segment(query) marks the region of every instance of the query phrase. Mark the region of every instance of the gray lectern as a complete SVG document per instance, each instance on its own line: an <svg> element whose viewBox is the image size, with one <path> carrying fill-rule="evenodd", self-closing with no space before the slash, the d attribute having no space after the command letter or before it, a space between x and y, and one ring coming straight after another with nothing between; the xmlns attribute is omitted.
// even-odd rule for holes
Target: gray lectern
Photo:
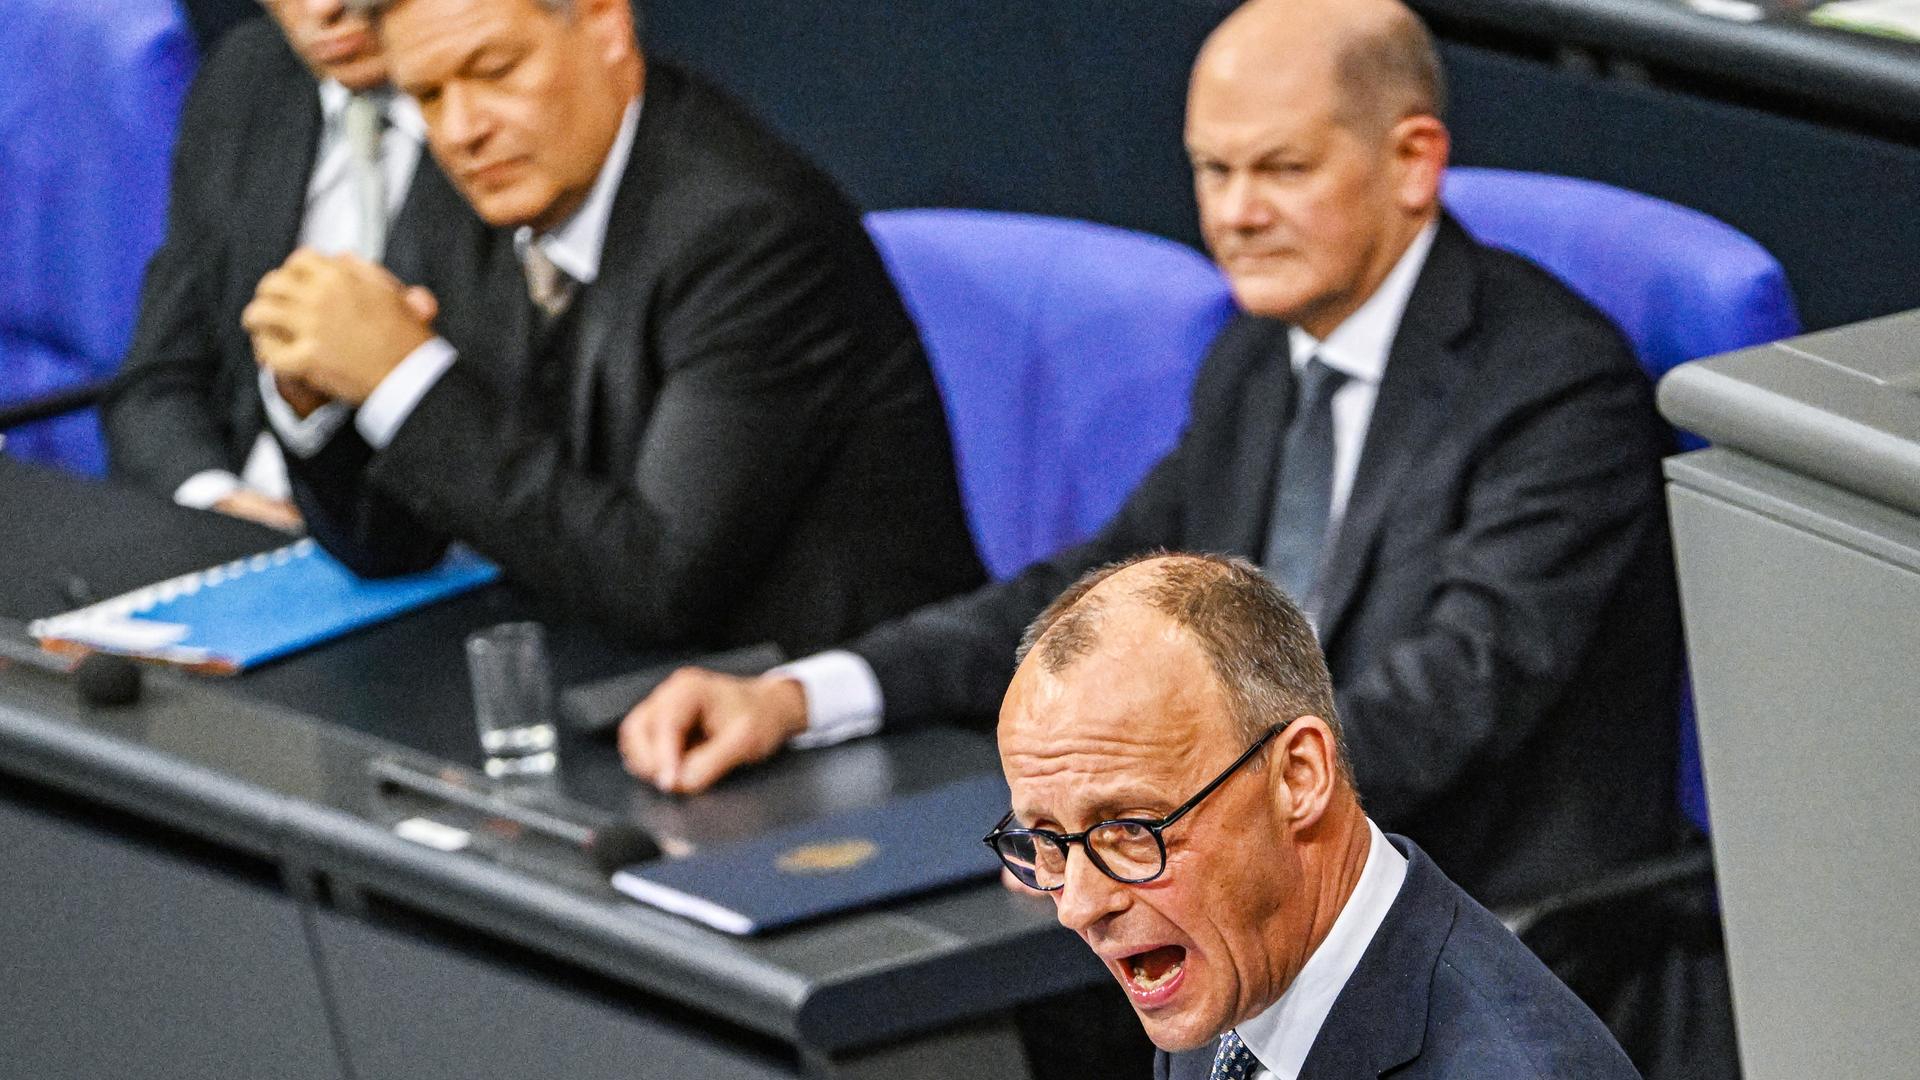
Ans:
<svg viewBox="0 0 1920 1080"><path fill-rule="evenodd" d="M1797 1080L1812 1076L1905 1080L1920 1074L1920 834L1920 311L1682 365L1659 384L1660 409L1672 422L1709 438L1716 446L1666 463L1678 565L1744 1070L1749 1080Z"/></svg>

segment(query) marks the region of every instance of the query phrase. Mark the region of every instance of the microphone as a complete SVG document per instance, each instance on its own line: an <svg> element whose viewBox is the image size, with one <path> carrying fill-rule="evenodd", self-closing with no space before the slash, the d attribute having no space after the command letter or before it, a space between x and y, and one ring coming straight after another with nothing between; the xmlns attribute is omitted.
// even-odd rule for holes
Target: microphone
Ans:
<svg viewBox="0 0 1920 1080"><path fill-rule="evenodd" d="M142 674L137 664L125 657L92 651L75 658L46 651L34 643L19 640L9 633L0 632L0 666L10 664L36 669L72 683L81 701L92 706L125 706L136 702L141 694Z"/></svg>
<svg viewBox="0 0 1920 1080"><path fill-rule="evenodd" d="M385 757L372 759L366 766L383 798L403 792L453 806L484 817L510 822L523 829L576 850L598 869L608 873L630 864L660 857L662 849L653 836L637 824L596 815L597 821L583 821L503 796L488 788L468 786L472 783L453 770L435 774ZM585 812L587 808L573 808L574 815Z"/></svg>

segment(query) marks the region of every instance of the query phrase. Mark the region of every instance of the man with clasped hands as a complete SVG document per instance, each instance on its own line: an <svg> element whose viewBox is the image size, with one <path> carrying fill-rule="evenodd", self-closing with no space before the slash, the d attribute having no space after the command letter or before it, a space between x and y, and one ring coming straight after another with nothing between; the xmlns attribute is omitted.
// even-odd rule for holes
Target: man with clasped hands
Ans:
<svg viewBox="0 0 1920 1080"><path fill-rule="evenodd" d="M294 495L314 537L356 572L381 575L429 566L452 538L499 562L509 580L562 616L592 620L628 644L727 647L773 642L791 652L817 648L982 580L961 506L943 410L918 336L856 211L827 177L712 86L639 48L629 0L354 0L372 11L396 86L417 101L433 154L481 220L505 230L479 283L433 296L364 261L300 251L262 281L244 316L260 361L279 381L350 407L353 417L315 452L288 461Z"/></svg>
<svg viewBox="0 0 1920 1080"><path fill-rule="evenodd" d="M1169 1080L1343 1080L1390 1075L1401 1080L1632 1080L1638 1074L1605 1028L1498 920L1463 892L1411 840L1384 834L1362 811L1346 765L1326 667L1303 614L1252 566L1238 560L1172 554L1096 570L1071 587L1030 625L998 721L999 750L1014 809L988 836L1010 873L1053 898L1059 920L1100 955L1158 1048L1154 1075Z"/></svg>

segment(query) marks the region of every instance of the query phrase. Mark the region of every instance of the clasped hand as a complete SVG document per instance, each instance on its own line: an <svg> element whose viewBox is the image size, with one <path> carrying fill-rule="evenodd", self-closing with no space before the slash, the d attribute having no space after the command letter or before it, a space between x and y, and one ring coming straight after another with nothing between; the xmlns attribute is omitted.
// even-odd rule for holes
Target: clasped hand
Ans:
<svg viewBox="0 0 1920 1080"><path fill-rule="evenodd" d="M240 321L252 340L256 361L273 374L284 395L297 411L319 396L358 406L415 348L434 337L432 324L438 313L438 302L426 288L404 284L384 268L352 255L324 255L302 248L262 278Z"/></svg>

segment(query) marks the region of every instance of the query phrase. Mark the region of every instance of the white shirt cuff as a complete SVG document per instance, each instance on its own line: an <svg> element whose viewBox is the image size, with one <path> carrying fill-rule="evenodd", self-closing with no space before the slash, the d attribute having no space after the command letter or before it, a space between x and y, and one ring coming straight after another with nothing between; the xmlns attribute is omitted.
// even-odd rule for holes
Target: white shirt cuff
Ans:
<svg viewBox="0 0 1920 1080"><path fill-rule="evenodd" d="M244 486L241 478L225 470L211 469L194 474L176 488L173 494L173 501L180 506L196 509L208 510Z"/></svg>
<svg viewBox="0 0 1920 1080"><path fill-rule="evenodd" d="M268 419L286 448L302 457L311 457L322 449L349 417L349 410L339 402L327 402L304 418L298 416L280 395L272 373L262 368L259 374L260 392Z"/></svg>
<svg viewBox="0 0 1920 1080"><path fill-rule="evenodd" d="M790 740L789 745L799 749L823 747L877 732L881 728L882 696L877 677L865 659L849 651L831 650L771 669L767 675L789 677L800 683L807 701L808 729Z"/></svg>
<svg viewBox="0 0 1920 1080"><path fill-rule="evenodd" d="M417 347L376 386L360 407L355 418L355 426L369 445L378 451L386 448L421 400L456 359L457 353L453 346L443 338L435 337Z"/></svg>

